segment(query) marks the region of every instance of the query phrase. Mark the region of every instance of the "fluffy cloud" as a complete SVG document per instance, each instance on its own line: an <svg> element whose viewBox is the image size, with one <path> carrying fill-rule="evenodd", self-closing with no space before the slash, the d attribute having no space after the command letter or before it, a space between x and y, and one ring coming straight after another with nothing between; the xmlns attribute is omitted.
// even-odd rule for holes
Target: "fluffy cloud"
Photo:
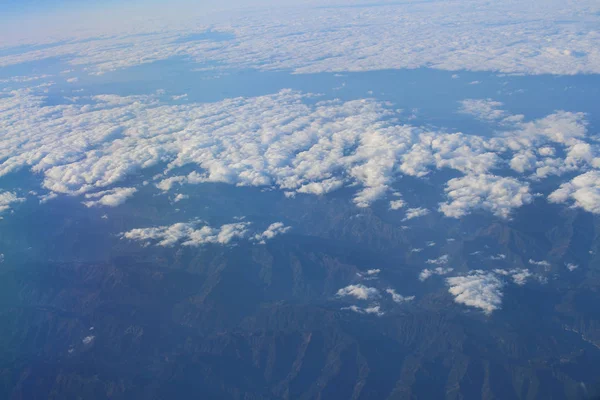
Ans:
<svg viewBox="0 0 600 400"><path fill-rule="evenodd" d="M430 278L431 276L436 275L446 275L450 273L454 270L453 268L445 267L437 267L433 269L424 269L420 272L419 277L419 281L424 281Z"/></svg>
<svg viewBox="0 0 600 400"><path fill-rule="evenodd" d="M449 257L447 254L445 255L443 255L435 259L429 259L425 262L428 264L437 265L444 265L448 263Z"/></svg>
<svg viewBox="0 0 600 400"><path fill-rule="evenodd" d="M410 220L416 218L427 215L431 212L427 209L423 208L410 208L406 210L405 217L403 220L404 221Z"/></svg>
<svg viewBox="0 0 600 400"><path fill-rule="evenodd" d="M401 199L397 200L394 200L390 201L389 206L390 210L397 210L402 208L405 206L405 202Z"/></svg>
<svg viewBox="0 0 600 400"><path fill-rule="evenodd" d="M1 192L0 195L0 213L4 212L10 209L11 204L15 203L19 203L25 201L25 198L21 198L17 196L14 192Z"/></svg>
<svg viewBox="0 0 600 400"><path fill-rule="evenodd" d="M509 276L513 279L514 283L521 286L525 284L529 278L530 278L534 275L527 269L515 269L507 270L497 269L493 271L498 275Z"/></svg>
<svg viewBox="0 0 600 400"><path fill-rule="evenodd" d="M585 173L574 178L569 182L562 184L559 189L551 193L548 197L549 201L553 203L566 203L571 201L574 207L578 207L595 214L600 214L600 172L595 170Z"/></svg>
<svg viewBox="0 0 600 400"><path fill-rule="evenodd" d="M412 301L415 299L415 296L403 296L399 294L393 289L390 288L385 291L392 297L393 301L399 304Z"/></svg>
<svg viewBox="0 0 600 400"><path fill-rule="evenodd" d="M550 267L551 265L549 262L544 260L538 261L531 259L528 260L529 264L533 265L546 267Z"/></svg>
<svg viewBox="0 0 600 400"><path fill-rule="evenodd" d="M535 178L570 169L587 168L596 162L596 148L584 142L586 129L582 114L560 112L534 121L512 123L511 130L490 138L458 133L434 132L398 123L399 115L384 103L371 99L348 101L319 101L312 95L286 90L267 96L229 99L215 103L164 105L154 96L94 96L85 104L44 105L45 98L23 89L0 98L0 127L5 133L0 139L0 177L26 167L43 176L43 187L51 191L43 200L52 199L57 193L87 196L86 205L115 206L134 193L134 188L107 189L150 167L164 166L155 179L155 186L167 192L180 185L218 182L241 186L262 186L280 189L289 196L299 193L323 195L343 187L356 187L354 202L359 207L365 207L389 194L399 196L391 188L402 174L423 177L435 169L454 169L464 175L448 182L445 190L448 200L439 206L446 216L459 218L476 209L489 211L500 217L507 218L513 209L532 201L528 183L519 179L499 176L490 173L511 158L510 165L523 171L536 169ZM594 171L559 189L550 201L559 201L571 196L588 209L593 209ZM429 209L419 207L406 209L405 220L427 215ZM556 158L546 143L563 146L567 152L564 159ZM400 198L390 201L390 208L396 209L405 204ZM185 176L173 172L184 166L194 170ZM519 161L531 156L531 161Z"/></svg>
<svg viewBox="0 0 600 400"><path fill-rule="evenodd" d="M88 207L100 206L115 207L125 202L128 198L132 196L137 192L137 188L117 188L109 190L97 192L92 194L86 194L85 197L87 199L98 199L94 200L85 201L84 204Z"/></svg>
<svg viewBox="0 0 600 400"><path fill-rule="evenodd" d="M451 179L447 184L445 190L451 202L440 204L440 211L445 215L449 217L459 218L467 214L474 209L481 209L492 212L495 215L503 218L507 218L513 209L529 203L533 200L533 196L529 193L529 185L513 178L490 175L469 175L464 177Z"/></svg>
<svg viewBox="0 0 600 400"><path fill-rule="evenodd" d="M288 232L291 228L285 225L281 222L277 222L272 224L263 232L254 236L254 240L262 244L266 243L266 241L272 239L277 236L284 233Z"/></svg>
<svg viewBox="0 0 600 400"><path fill-rule="evenodd" d="M237 239L241 239L251 237L254 241L258 237L261 243L287 231L283 224L279 223L272 224L267 230L260 234L249 235L250 222L241 222L223 225L218 228L214 228L207 225L201 226L204 223L197 221L188 223L177 223L169 226L165 226L146 228L136 228L121 234L122 238L130 240L143 242L147 244L154 243L159 246L172 246L179 243L185 246L200 246L206 244L217 244L226 245Z"/></svg>
<svg viewBox="0 0 600 400"><path fill-rule="evenodd" d="M343 307L342 310L348 310L361 314L372 314L378 316L382 316L385 314L381 309L380 305L376 304L375 304L368 307L361 307L354 305L347 307Z"/></svg>
<svg viewBox="0 0 600 400"><path fill-rule="evenodd" d="M501 108L503 103L489 99L466 99L461 102L460 112L465 114L472 115L479 119L487 121L495 121L503 118L507 115Z"/></svg>
<svg viewBox="0 0 600 400"><path fill-rule="evenodd" d="M345 297L347 296L354 297L361 300L368 300L376 298L380 296L378 289L360 284L355 285L350 285L344 288L339 289L337 293L337 297Z"/></svg>
<svg viewBox="0 0 600 400"><path fill-rule="evenodd" d="M488 315L501 307L503 293L501 289L505 285L494 273L477 270L465 276L452 277L446 278L446 282L449 288L449 292L454 296L454 302L481 309Z"/></svg>

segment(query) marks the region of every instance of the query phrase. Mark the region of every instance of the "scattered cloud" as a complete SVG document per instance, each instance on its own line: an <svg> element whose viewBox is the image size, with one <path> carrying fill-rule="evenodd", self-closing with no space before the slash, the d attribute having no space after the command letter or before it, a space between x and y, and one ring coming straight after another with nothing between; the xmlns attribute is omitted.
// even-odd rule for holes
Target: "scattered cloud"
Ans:
<svg viewBox="0 0 600 400"><path fill-rule="evenodd" d="M420 208L410 208L406 210L405 218L402 220L405 221L410 220L416 218L424 216L430 213L431 212L427 209L418 207Z"/></svg>
<svg viewBox="0 0 600 400"><path fill-rule="evenodd" d="M122 204L129 198L137 192L137 188L116 188L114 189L86 194L85 197L87 199L99 199L97 200L90 200L82 203L88 207L103 206L111 207L115 207Z"/></svg>
<svg viewBox="0 0 600 400"><path fill-rule="evenodd" d="M419 281L424 281L430 278L431 276L436 275L446 275L450 273L454 270L453 268L445 267L437 267L433 269L424 269L420 272L419 277Z"/></svg>
<svg viewBox="0 0 600 400"><path fill-rule="evenodd" d="M579 266L576 264L572 263L568 263L567 262L566 267L570 272L572 272L578 268Z"/></svg>
<svg viewBox="0 0 600 400"><path fill-rule="evenodd" d="M254 236L254 240L262 244L266 244L266 241L270 240L279 235L287 233L292 227L286 226L281 222L277 222L272 224L263 232Z"/></svg>
<svg viewBox="0 0 600 400"><path fill-rule="evenodd" d="M378 289L360 284L355 285L350 285L344 288L338 290L337 295L339 297L345 297L347 296L354 297L360 300L368 300L376 298L380 296Z"/></svg>
<svg viewBox="0 0 600 400"><path fill-rule="evenodd" d="M376 304L368 307L360 307L356 305L341 308L341 310L347 310L355 312L361 314L370 314L378 316L382 316L385 314L381 309L380 305Z"/></svg>
<svg viewBox="0 0 600 400"><path fill-rule="evenodd" d="M550 267L551 265L549 262L544 260L538 261L531 259L528 260L529 264L533 265L546 267Z"/></svg>
<svg viewBox="0 0 600 400"><path fill-rule="evenodd" d="M454 302L481 309L485 314L489 315L494 311L501 308L502 298L502 288L504 284L494 273L478 270L469 272L469 275L446 278L446 282L449 288L449 292L454 296Z"/></svg>
<svg viewBox="0 0 600 400"><path fill-rule="evenodd" d="M415 296L403 296L397 293L394 289L390 288L385 291L392 297L393 301L399 304L412 301L415 299Z"/></svg>
<svg viewBox="0 0 600 400"><path fill-rule="evenodd" d="M435 265L444 265L448 263L449 259L449 256L450 255L446 254L434 259L429 259L425 262L428 264Z"/></svg>
<svg viewBox="0 0 600 400"><path fill-rule="evenodd" d="M18 197L16 193L12 192L0 192L0 214L10 209L12 204L16 203L20 203L25 201L25 198Z"/></svg>
<svg viewBox="0 0 600 400"><path fill-rule="evenodd" d="M600 214L600 171L593 170L580 175L574 178L569 182L563 184L555 191L548 196L548 200L553 203L563 203L572 202L573 207L578 207L595 214Z"/></svg>

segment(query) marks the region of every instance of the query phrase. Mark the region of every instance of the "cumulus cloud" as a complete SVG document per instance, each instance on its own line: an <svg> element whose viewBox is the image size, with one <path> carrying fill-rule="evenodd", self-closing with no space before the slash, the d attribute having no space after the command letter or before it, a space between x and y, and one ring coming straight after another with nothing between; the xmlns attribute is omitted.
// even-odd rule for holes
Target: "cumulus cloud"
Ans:
<svg viewBox="0 0 600 400"><path fill-rule="evenodd" d="M354 305L347 307L343 307L342 310L347 310L355 312L361 314L370 314L378 316L382 316L385 314L381 309L380 305L376 304L375 304L368 307L360 307L356 305Z"/></svg>
<svg viewBox="0 0 600 400"><path fill-rule="evenodd" d="M277 236L286 233L292 228L284 225L282 222L277 222L272 224L263 232L254 236L254 240L262 244L266 243L266 241L272 239Z"/></svg>
<svg viewBox="0 0 600 400"><path fill-rule="evenodd" d="M346 287L339 289L337 293L337 297L345 297L347 296L354 297L360 300L368 300L376 298L380 296L378 289L360 284L355 285L350 285Z"/></svg>
<svg viewBox="0 0 600 400"><path fill-rule="evenodd" d="M401 199L397 200L394 200L390 201L389 206L390 210L397 210L402 208L405 206L405 202Z"/></svg>
<svg viewBox="0 0 600 400"><path fill-rule="evenodd" d="M393 301L399 304L412 301L415 299L415 296L403 296L397 293L394 289L390 288L385 291L392 297Z"/></svg>
<svg viewBox="0 0 600 400"><path fill-rule="evenodd" d="M550 267L551 265L548 261L544 260L538 261L531 259L528 260L529 264L533 265L546 267Z"/></svg>
<svg viewBox="0 0 600 400"><path fill-rule="evenodd" d="M435 259L429 259L425 262L428 264L437 265L443 265L447 264L449 259L449 255L445 254L447 255L443 255Z"/></svg>
<svg viewBox="0 0 600 400"><path fill-rule="evenodd" d="M445 267L437 267L433 269L424 269L420 272L419 277L419 281L424 281L430 278L431 276L436 275L446 275L450 273L454 270L453 268Z"/></svg>
<svg viewBox="0 0 600 400"><path fill-rule="evenodd" d="M501 119L506 116L506 112L501 109L503 103L489 99L467 99L462 101L461 102L461 107L459 111L465 114L472 115L479 119L487 121L493 121Z"/></svg>
<svg viewBox="0 0 600 400"><path fill-rule="evenodd" d="M98 199L96 200L90 200L83 203L88 207L100 206L115 207L122 204L129 198L137 192L137 188L117 188L109 190L84 195L86 199Z"/></svg>
<svg viewBox="0 0 600 400"><path fill-rule="evenodd" d="M406 210L405 217L403 220L404 221L410 220L416 218L424 216L429 214L430 212L428 209L419 207L420 208L410 208Z"/></svg>
<svg viewBox="0 0 600 400"><path fill-rule="evenodd" d="M490 173L511 157L512 168L530 172L537 178L569 168L584 168L597 159L594 147L584 142L586 127L581 114L560 112L534 121L515 123L509 132L490 138L460 133L433 132L398 123L399 114L384 103L371 99L348 101L318 101L314 95L285 90L266 96L230 99L214 103L162 104L158 95L132 96L101 95L90 98L90 104L70 104L44 105L45 99L23 88L0 98L0 126L5 133L0 139L0 177L26 167L43 176L43 188L50 190L49 196L60 194L87 196L86 204L112 206L119 204L135 192L133 187L110 189L144 169L161 166L163 171L154 178L155 187L167 192L180 185L218 182L241 186L257 186L282 190L288 197L297 194L323 195L344 187L355 187L354 202L359 207L365 207L386 196L402 174L423 177L435 169L453 169L464 175L448 181L445 189L447 201L440 204L440 212L458 219L474 210L486 210L506 219L513 209L533 201L528 182ZM593 189L585 188L596 176L576 179L550 196L552 202L576 197L577 204L593 209ZM567 155L563 160L552 156L539 158L535 149L549 142L566 147ZM406 209L405 221L431 212L422 207ZM400 198L390 201L390 208L397 209L405 203ZM183 166L193 170L185 175L173 174ZM531 155L536 159L522 161ZM100 192L104 197L93 197Z"/></svg>
<svg viewBox="0 0 600 400"><path fill-rule="evenodd" d="M25 198L22 198L18 197L16 193L12 192L1 192L0 195L0 214L10 209L11 205L11 204L23 202L25 201Z"/></svg>
<svg viewBox="0 0 600 400"><path fill-rule="evenodd" d="M566 267L570 272L572 272L578 268L579 266L576 264L572 263L568 263L567 262Z"/></svg>
<svg viewBox="0 0 600 400"><path fill-rule="evenodd" d="M507 219L513 209L532 202L533 198L529 190L529 185L513 178L484 174L486 175L468 175L463 177L451 179L447 184L445 190L450 201L440 205L440 211L448 217L459 218L467 214L472 210L479 209L490 211L495 215Z"/></svg>
<svg viewBox="0 0 600 400"><path fill-rule="evenodd" d="M514 283L521 286L525 284L529 278L530 278L534 275L527 269L513 269L509 270L495 269L494 272L499 275L505 276L509 276L513 279Z"/></svg>
<svg viewBox="0 0 600 400"><path fill-rule="evenodd" d="M225 245L230 244L233 240L248 238L262 243L288 231L290 227L284 227L282 223L275 223L270 226L263 232L259 234L250 234L249 229L251 223L247 222L240 222L229 224L225 224L218 228L211 227L200 221L194 221L187 223L177 223L172 225L146 228L138 228L122 233L121 237L125 239L168 247L180 243L185 246L200 246L206 244L218 244Z"/></svg>
<svg viewBox="0 0 600 400"><path fill-rule="evenodd" d="M504 284L494 273L477 270L469 273L469 275L446 278L446 282L449 288L449 293L453 295L455 303L463 304L467 306L481 309L486 314L490 314L501 307L503 293L502 288Z"/></svg>
<svg viewBox="0 0 600 400"><path fill-rule="evenodd" d="M600 214L600 172L595 170L580 175L574 178L569 182L563 184L555 191L548 196L548 200L553 203L563 203L572 202L573 207L578 207L595 214Z"/></svg>

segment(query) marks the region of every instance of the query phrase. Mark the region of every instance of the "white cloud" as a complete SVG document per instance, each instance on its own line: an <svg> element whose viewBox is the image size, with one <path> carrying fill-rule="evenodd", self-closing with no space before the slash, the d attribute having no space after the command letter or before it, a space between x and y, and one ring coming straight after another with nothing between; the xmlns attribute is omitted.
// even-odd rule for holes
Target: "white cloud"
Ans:
<svg viewBox="0 0 600 400"><path fill-rule="evenodd" d="M368 307L361 307L354 305L347 307L340 308L343 310L348 310L361 314L372 314L378 316L382 316L385 314L381 309L380 305L376 304L375 304Z"/></svg>
<svg viewBox="0 0 600 400"><path fill-rule="evenodd" d="M576 264L572 263L568 263L567 262L566 267L570 272L572 272L578 268L579 266Z"/></svg>
<svg viewBox="0 0 600 400"><path fill-rule="evenodd" d="M242 11L230 10L226 13L208 13L207 6L193 7L169 4L167 10L157 6L140 9L132 7L126 12L114 12L113 6L104 12L52 14L42 20L32 19L2 26L1 45L46 44L54 42L53 46L0 57L0 67L52 57L67 58L71 64L83 66L94 74L175 57L184 57L229 68L259 68L265 70L292 70L298 73L336 72L428 67L452 71L467 70L533 74L559 74L600 73L599 38L595 29L599 18L597 3L593 0L581 0L573 3L555 2L545 3L543 9L531 6L530 2L518 3L507 1L486 2L479 0L444 2L387 4L370 8L368 3L354 7L324 7L322 2L288 4L284 7L252 10L246 3ZM215 41L206 40L186 42L179 39L210 27L234 34L233 40Z"/></svg>
<svg viewBox="0 0 600 400"><path fill-rule="evenodd" d="M344 288L338 290L337 295L339 297L344 297L349 296L354 297L361 300L368 300L379 297L379 290L375 288L366 286L361 284L355 285L350 285Z"/></svg>
<svg viewBox="0 0 600 400"><path fill-rule="evenodd" d="M477 270L471 272L465 276L452 277L446 278L446 282L449 288L449 292L454 296L454 302L481 309L488 315L501 307L502 299L502 292L501 290L504 284L494 273Z"/></svg>
<svg viewBox="0 0 600 400"><path fill-rule="evenodd" d="M16 193L12 192L0 192L0 213L2 213L10 209L11 205L11 204L23 202L25 201L25 198L22 198L18 197Z"/></svg>
<svg viewBox="0 0 600 400"><path fill-rule="evenodd" d="M286 233L292 228L284 225L282 222L277 222L273 223L263 232L254 236L254 240L262 244L263 244L267 241L272 239L277 236Z"/></svg>
<svg viewBox="0 0 600 400"><path fill-rule="evenodd" d="M424 216L429 214L430 212L428 209L419 207L420 208L410 208L406 210L405 217L403 220L404 221L410 220L416 218Z"/></svg>
<svg viewBox="0 0 600 400"><path fill-rule="evenodd" d="M402 208L405 206L405 202L401 199L397 200L394 200L390 201L389 206L390 210L397 210Z"/></svg>
<svg viewBox="0 0 600 400"><path fill-rule="evenodd" d="M533 265L546 267L550 267L551 265L549 262L544 260L538 261L531 259L528 260L529 264Z"/></svg>
<svg viewBox="0 0 600 400"><path fill-rule="evenodd" d="M381 271L381 269L370 269L368 270L367 271L367 275L370 276L378 276Z"/></svg>
<svg viewBox="0 0 600 400"><path fill-rule="evenodd" d="M462 101L461 102L461 107L459 111L465 114L472 115L479 119L487 121L495 121L504 118L506 115L505 111L501 109L503 103L489 99L467 99Z"/></svg>
<svg viewBox="0 0 600 400"><path fill-rule="evenodd" d="M490 175L469 175L459 178L454 178L448 181L445 190L450 202L440 204L440 211L448 217L459 218L467 214L474 209L481 209L492 212L495 215L504 218L508 218L512 209L529 203L533 200L533 196L529 193L529 185L513 178Z"/></svg>
<svg viewBox="0 0 600 400"><path fill-rule="evenodd" d="M514 283L521 286L524 285L529 278L533 277L533 274L527 269L513 269L509 270L495 269L494 272L499 275L505 276L509 276L513 279Z"/></svg>
<svg viewBox="0 0 600 400"><path fill-rule="evenodd" d="M504 260L508 257L504 254L498 254L496 255L490 256L490 259L493 260L497 261L502 260Z"/></svg>
<svg viewBox="0 0 600 400"><path fill-rule="evenodd" d="M448 263L449 259L449 255L445 254L435 259L429 259L425 262L428 264L437 265L444 265Z"/></svg>
<svg viewBox="0 0 600 400"><path fill-rule="evenodd" d="M93 199L98 198L98 200L91 200L83 202L87 207L101 206L114 207L123 204L126 200L132 196L137 192L137 188L114 188L114 189L93 193L84 195L88 199Z"/></svg>
<svg viewBox="0 0 600 400"><path fill-rule="evenodd" d="M82 341L82 342L84 345L88 345L92 343L95 339L95 336L91 335L90 336L86 336Z"/></svg>
<svg viewBox="0 0 600 400"><path fill-rule="evenodd" d="M453 268L445 267L437 267L433 269L424 269L420 272L419 277L419 281L424 281L430 278L431 276L436 275L446 275L450 273L454 270Z"/></svg>
<svg viewBox="0 0 600 400"><path fill-rule="evenodd" d="M390 288L385 291L392 297L393 301L399 304L412 301L415 299L415 296L403 296L399 294L393 289Z"/></svg>
<svg viewBox="0 0 600 400"><path fill-rule="evenodd" d="M585 173L574 178L569 182L563 184L555 191L548 196L548 200L553 203L565 203L572 201L574 207L578 207L595 214L600 214L600 172L595 170Z"/></svg>
<svg viewBox="0 0 600 400"><path fill-rule="evenodd" d="M138 228L122 233L121 237L125 239L143 242L147 244L154 243L159 246L172 246L179 243L185 246L200 246L206 244L217 244L226 245L237 239L241 239L250 237L255 240L258 236L262 242L270 239L279 234L285 233L288 230L278 223L271 225L264 233L251 235L249 232L250 222L241 222L223 225L217 229L206 225L199 227L202 223L198 221L188 223L178 223L168 226L163 226L147 228Z"/></svg>

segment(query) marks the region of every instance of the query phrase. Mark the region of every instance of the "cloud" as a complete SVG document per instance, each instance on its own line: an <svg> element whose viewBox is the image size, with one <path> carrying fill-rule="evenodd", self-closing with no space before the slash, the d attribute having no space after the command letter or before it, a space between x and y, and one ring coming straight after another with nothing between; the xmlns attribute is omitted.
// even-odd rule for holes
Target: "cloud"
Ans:
<svg viewBox="0 0 600 400"><path fill-rule="evenodd" d="M16 193L12 192L0 192L0 214L10 209L11 208L11 204L23 202L25 201L25 198L22 198L18 197Z"/></svg>
<svg viewBox="0 0 600 400"><path fill-rule="evenodd" d="M529 264L533 265L546 267L550 267L551 265L549 262L544 260L538 261L531 259L528 260Z"/></svg>
<svg viewBox="0 0 600 400"><path fill-rule="evenodd" d="M406 221L409 220L423 216L427 215L431 212L428 209L419 207L420 208L410 208L406 210L405 217L402 221Z"/></svg>
<svg viewBox="0 0 600 400"><path fill-rule="evenodd" d="M576 264L572 263L568 263L567 262L566 267L570 272L572 272L578 268L579 266Z"/></svg>
<svg viewBox="0 0 600 400"><path fill-rule="evenodd" d="M441 204L439 210L447 217L459 218L464 216L474 209L480 209L488 211L501 218L508 218L513 209L532 202L533 198L529 191L529 185L509 177L501 177L493 175L468 175L460 178L454 178L448 181L445 190L450 201Z"/></svg>
<svg viewBox="0 0 600 400"><path fill-rule="evenodd" d="M386 104L372 99L319 101L315 95L287 90L265 96L229 99L213 103L163 104L158 95L134 96L99 95L90 97L88 104L45 105L45 98L23 88L0 98L0 124L6 128L0 141L0 177L27 168L41 176L44 188L50 191L42 200L61 194L88 197L85 204L115 206L133 194L134 187L109 189L152 167L163 169L153 180L157 188L166 192L183 185L217 182L240 186L256 186L280 190L287 194L324 195L344 187L356 187L353 201L359 207L366 207L390 194L398 195L392 188L403 174L422 178L435 169L452 169L464 175L448 181L445 189L447 201L440 204L440 211L447 216L459 218L475 210L485 210L507 219L513 209L533 201L527 179L493 175L491 171L509 163L516 169L532 174L531 179L587 168L597 160L595 147L583 141L587 132L583 114L560 112L529 122L515 121L508 130L490 138L460 133L434 132L398 123L400 115ZM575 179L550 197L551 202L575 196L578 204L593 209L593 188L588 187L596 176L590 175L582 188L576 187L583 178ZM552 154L549 150L540 151L549 144L565 147L565 159L540 154ZM407 208L405 221L431 212L423 207ZM396 209L405 203L400 198L390 201L390 208ZM181 167L192 169L187 175L174 174ZM102 193L106 196L96 200L94 193Z"/></svg>
<svg viewBox="0 0 600 400"><path fill-rule="evenodd" d="M137 188L116 188L113 189L85 195L85 198L89 199L93 199L98 198L98 200L90 200L82 203L88 207L100 206L115 207L122 204L129 198L137 192Z"/></svg>
<svg viewBox="0 0 600 400"><path fill-rule="evenodd" d="M445 267L437 267L433 269L424 269L420 272L419 277L419 281L424 281L430 278L431 276L436 275L446 275L450 273L454 270L453 268Z"/></svg>
<svg viewBox="0 0 600 400"><path fill-rule="evenodd" d="M381 309L380 305L376 304L368 307L361 307L354 305L348 307L344 307L340 309L343 310L348 310L361 314L372 314L378 316L382 316L385 314Z"/></svg>
<svg viewBox="0 0 600 400"><path fill-rule="evenodd" d="M513 269L509 270L495 269L493 272L499 275L512 277L514 283L521 286L524 285L529 278L533 277L533 274L527 269Z"/></svg>
<svg viewBox="0 0 600 400"><path fill-rule="evenodd" d="M449 259L449 255L445 254L447 255L443 255L435 259L429 259L425 262L428 264L437 265L443 265L447 264Z"/></svg>
<svg viewBox="0 0 600 400"><path fill-rule="evenodd" d="M95 336L91 335L89 336L85 336L87 337L83 338L82 342L84 345L88 345L92 343L95 339Z"/></svg>
<svg viewBox="0 0 600 400"><path fill-rule="evenodd" d="M32 29L22 29L22 24L4 24L1 35L3 47L27 44L52 44L0 57L0 67L53 57L66 59L72 64L97 74L160 60L182 57L231 69L256 68L264 70L291 70L298 73L341 72L428 67L451 71L466 70L529 74L558 74L599 73L599 39L595 32L596 6L593 0L581 0L566 7L560 2L547 3L543 10L512 2L450 2L387 4L370 8L368 3L354 7L323 7L322 3L312 2L269 9L245 7L241 10L230 9L227 13L207 13L207 6L194 8L169 4L168 10L155 6L143 10L132 8L126 12L115 12L112 7L101 13L66 13L28 21ZM231 34L228 40L181 41L181 39L210 28ZM201 26L198 22L209 19L211 26ZM507 23L506 15L511 15L511 23Z"/></svg>
<svg viewBox="0 0 600 400"><path fill-rule="evenodd" d="M385 291L392 297L393 301L399 304L412 301L415 299L415 296L403 296L399 294L393 289L390 288Z"/></svg>
<svg viewBox="0 0 600 400"><path fill-rule="evenodd" d="M390 201L389 205L389 209L392 210L397 210L402 208L405 206L405 202L401 199L397 200Z"/></svg>
<svg viewBox="0 0 600 400"><path fill-rule="evenodd" d="M489 99L468 99L461 101L461 107L459 111L464 114L471 115L479 119L487 121L495 121L506 117L506 112L501 109L503 103Z"/></svg>
<svg viewBox="0 0 600 400"><path fill-rule="evenodd" d="M574 178L569 182L563 184L555 191L548 196L548 200L552 203L566 203L571 202L574 207L582 208L586 211L596 214L600 214L600 171L589 171Z"/></svg>
<svg viewBox="0 0 600 400"><path fill-rule="evenodd" d="M494 311L501 308L502 298L503 294L501 290L504 284L494 273L477 270L471 272L465 276L452 277L446 278L446 282L449 288L449 293L453 295L455 303L463 304L467 306L481 309L485 314L489 315Z"/></svg>
<svg viewBox="0 0 600 400"><path fill-rule="evenodd" d="M178 223L168 226L163 226L147 228L136 228L121 234L122 238L130 240L143 242L147 244L153 243L159 246L163 246L168 247L180 243L185 246L201 246L207 244L217 244L226 245L237 239L251 238L255 241L259 240L262 243L288 231L289 227L285 227L280 223L273 224L265 231L259 234L249 234L250 222L240 222L229 224L225 224L218 228L214 228L206 225L199 221L194 221L187 223Z"/></svg>
<svg viewBox="0 0 600 400"><path fill-rule="evenodd" d="M270 240L277 236L286 233L292 228L284 225L282 222L277 222L273 223L263 232L254 236L254 240L262 244L266 243L267 240Z"/></svg>
<svg viewBox="0 0 600 400"><path fill-rule="evenodd" d="M378 289L360 284L355 285L350 285L344 288L338 290L337 295L339 297L345 297L347 296L354 297L360 300L368 300L376 298L380 296Z"/></svg>

